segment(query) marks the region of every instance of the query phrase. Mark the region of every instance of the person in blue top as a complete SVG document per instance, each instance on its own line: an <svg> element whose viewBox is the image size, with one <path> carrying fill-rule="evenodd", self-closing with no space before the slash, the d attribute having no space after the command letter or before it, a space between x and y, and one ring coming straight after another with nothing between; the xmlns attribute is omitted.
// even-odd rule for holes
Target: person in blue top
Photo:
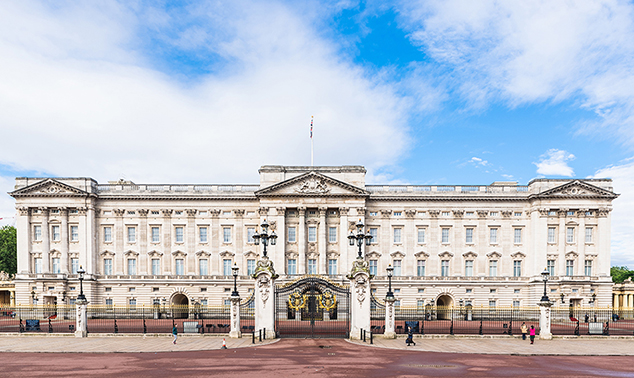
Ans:
<svg viewBox="0 0 634 378"><path fill-rule="evenodd" d="M177 333L178 334L176 325L174 325L172 330L173 338L174 336L173 344L176 344L177 337Z"/></svg>

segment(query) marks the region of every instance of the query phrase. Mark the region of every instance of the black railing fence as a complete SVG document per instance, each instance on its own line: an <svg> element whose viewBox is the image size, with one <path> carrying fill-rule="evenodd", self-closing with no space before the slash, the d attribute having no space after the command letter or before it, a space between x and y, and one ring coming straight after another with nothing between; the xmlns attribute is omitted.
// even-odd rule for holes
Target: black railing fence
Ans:
<svg viewBox="0 0 634 378"><path fill-rule="evenodd" d="M385 303L372 296L371 299L371 330L370 330L372 334L383 334L385 331Z"/></svg>

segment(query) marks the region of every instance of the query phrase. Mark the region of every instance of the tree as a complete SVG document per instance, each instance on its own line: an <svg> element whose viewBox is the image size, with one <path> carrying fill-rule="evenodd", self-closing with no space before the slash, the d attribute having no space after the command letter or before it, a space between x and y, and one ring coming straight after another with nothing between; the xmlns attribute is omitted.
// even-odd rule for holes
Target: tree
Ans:
<svg viewBox="0 0 634 378"><path fill-rule="evenodd" d="M17 271L17 231L15 227L9 226L0 227L0 270L10 274L15 274Z"/></svg>
<svg viewBox="0 0 634 378"><path fill-rule="evenodd" d="M613 282L618 283L622 282L626 280L630 277L634 277L634 270L629 270L627 266L623 266L619 267L611 267L611 274Z"/></svg>

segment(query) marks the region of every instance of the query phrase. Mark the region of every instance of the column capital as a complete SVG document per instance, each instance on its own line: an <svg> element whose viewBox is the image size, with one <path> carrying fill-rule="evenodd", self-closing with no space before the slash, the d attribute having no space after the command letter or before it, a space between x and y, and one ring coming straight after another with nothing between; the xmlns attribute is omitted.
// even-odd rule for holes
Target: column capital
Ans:
<svg viewBox="0 0 634 378"><path fill-rule="evenodd" d="M302 206L297 208L298 210L298 212L300 216L304 216L305 215L306 207Z"/></svg>
<svg viewBox="0 0 634 378"><path fill-rule="evenodd" d="M324 217L326 214L328 208L326 207L320 207L318 208L320 215L320 217Z"/></svg>
<svg viewBox="0 0 634 378"><path fill-rule="evenodd" d="M125 209L113 209L114 212L116 216L121 217L124 215L125 211Z"/></svg>
<svg viewBox="0 0 634 378"><path fill-rule="evenodd" d="M142 217L146 217L148 215L149 211L148 209L138 209L137 211L140 216Z"/></svg>
<svg viewBox="0 0 634 378"><path fill-rule="evenodd" d="M245 210L243 209L233 209L233 213L234 213L236 217L243 217L244 213L245 215Z"/></svg>
<svg viewBox="0 0 634 378"><path fill-rule="evenodd" d="M62 217L67 217L69 211L67 207L59 207L60 215L64 216Z"/></svg>
<svg viewBox="0 0 634 378"><path fill-rule="evenodd" d="M173 209L162 209L161 212L162 212L164 217L171 217L172 213L173 213Z"/></svg>
<svg viewBox="0 0 634 378"><path fill-rule="evenodd" d="M258 210L259 215L262 216L267 216L269 211L269 208L267 207L260 207Z"/></svg>
<svg viewBox="0 0 634 378"><path fill-rule="evenodd" d="M47 207L39 207L38 209L40 210L43 216L48 216L49 214L49 208Z"/></svg>
<svg viewBox="0 0 634 378"><path fill-rule="evenodd" d="M26 207L18 207L17 209L19 213L20 216L28 216L30 213L30 208Z"/></svg>
<svg viewBox="0 0 634 378"><path fill-rule="evenodd" d="M349 212L349 207L339 207L339 211L340 215L345 216L343 215L347 216Z"/></svg>

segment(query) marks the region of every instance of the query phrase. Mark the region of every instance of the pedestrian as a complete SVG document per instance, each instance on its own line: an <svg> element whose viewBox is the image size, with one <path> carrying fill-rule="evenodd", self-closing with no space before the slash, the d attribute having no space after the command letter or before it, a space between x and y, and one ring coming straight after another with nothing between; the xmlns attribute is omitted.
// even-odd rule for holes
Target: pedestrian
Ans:
<svg viewBox="0 0 634 378"><path fill-rule="evenodd" d="M597 321L597 316L598 315L594 314L594 320L595 324Z"/></svg>
<svg viewBox="0 0 634 378"><path fill-rule="evenodd" d="M173 344L176 344L177 338L177 334L178 334L176 325L174 325L172 330L172 334L174 338L173 340Z"/></svg>
<svg viewBox="0 0 634 378"><path fill-rule="evenodd" d="M408 331L408 336L406 340L406 345L409 346L413 344L415 347L416 343L413 340L413 331L410 327L409 333Z"/></svg>
<svg viewBox="0 0 634 378"><path fill-rule="evenodd" d="M589 322L589 315L586 313L584 319L586 324L587 323Z"/></svg>
<svg viewBox="0 0 634 378"><path fill-rule="evenodd" d="M536 331L533 324L532 326L531 324L530 333L530 344L534 344L535 334L536 336Z"/></svg>
<svg viewBox="0 0 634 378"><path fill-rule="evenodd" d="M521 326L522 340L526 340L527 336L528 328L524 321Z"/></svg>

